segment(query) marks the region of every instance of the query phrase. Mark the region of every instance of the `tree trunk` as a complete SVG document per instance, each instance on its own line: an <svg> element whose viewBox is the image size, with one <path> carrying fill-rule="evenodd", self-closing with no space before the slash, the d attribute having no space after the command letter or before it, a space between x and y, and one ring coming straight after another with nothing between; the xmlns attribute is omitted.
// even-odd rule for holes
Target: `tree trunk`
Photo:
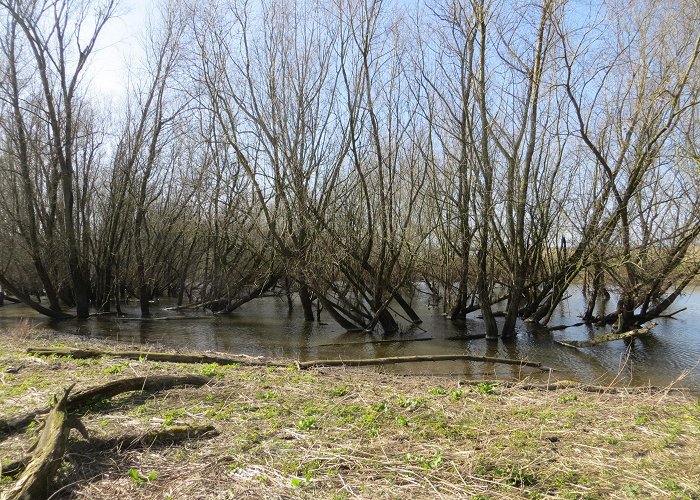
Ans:
<svg viewBox="0 0 700 500"><path fill-rule="evenodd" d="M540 362L535 362L523 360L491 357L456 354L457 355L439 355L411 356L359 359L338 359L306 361L297 363L300 369L305 369L320 366L365 366L415 362L423 362L444 361L461 360L514 365L524 366L545 369Z"/></svg>
<svg viewBox="0 0 700 500"><path fill-rule="evenodd" d="M299 288L299 295L301 302L305 321L314 321L315 319L313 308L313 302L308 288L305 283L300 283Z"/></svg>

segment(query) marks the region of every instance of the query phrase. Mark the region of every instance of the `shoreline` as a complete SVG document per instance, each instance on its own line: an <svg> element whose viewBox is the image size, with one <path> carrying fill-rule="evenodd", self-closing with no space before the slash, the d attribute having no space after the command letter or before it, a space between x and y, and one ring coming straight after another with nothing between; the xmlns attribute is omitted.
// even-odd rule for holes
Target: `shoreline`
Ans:
<svg viewBox="0 0 700 500"><path fill-rule="evenodd" d="M0 341L0 420L45 404L49 397L74 382L77 390L128 377L160 375L202 375L213 378L205 387L173 389L152 394L129 393L81 410L78 414L93 440L87 442L74 432L66 459L53 486L76 498L120 495L132 498L321 498L470 497L485 498L640 497L697 498L700 494L700 401L696 396L667 388L659 391L618 389L600 393L565 384L551 389L540 384L456 380L452 378L383 373L360 368L316 368L300 371L294 366L258 366L172 363L111 358L84 359L26 356L28 345L124 349L124 343L65 334L53 336L18 329L3 332ZM116 439L175 426L214 426L217 436L191 439L167 446L154 445L98 452L92 441ZM3 438L2 465L26 455L37 429ZM10 478L2 478L0 491L12 485Z"/></svg>

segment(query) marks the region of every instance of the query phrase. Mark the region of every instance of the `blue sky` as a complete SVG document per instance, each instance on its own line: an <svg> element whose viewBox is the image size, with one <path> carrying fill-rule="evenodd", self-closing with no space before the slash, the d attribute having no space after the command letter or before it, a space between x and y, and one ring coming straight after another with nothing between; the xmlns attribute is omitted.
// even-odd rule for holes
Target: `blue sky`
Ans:
<svg viewBox="0 0 700 500"><path fill-rule="evenodd" d="M142 58L142 51L140 39L144 33L149 10L153 9L156 3L152 0L122 0L118 9L118 15L106 24L98 39L97 49L93 54L88 77L95 94L116 97L123 97L125 93L125 86L131 65Z"/></svg>

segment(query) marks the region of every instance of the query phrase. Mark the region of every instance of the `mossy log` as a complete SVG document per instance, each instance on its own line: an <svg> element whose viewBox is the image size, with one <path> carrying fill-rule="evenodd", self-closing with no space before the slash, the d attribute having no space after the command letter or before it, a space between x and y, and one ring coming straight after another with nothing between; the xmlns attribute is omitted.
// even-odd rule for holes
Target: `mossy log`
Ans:
<svg viewBox="0 0 700 500"><path fill-rule="evenodd" d="M128 378L114 381L78 392L68 398L65 404L69 411L74 411L83 406L116 396L123 393L136 391L155 392L169 389L180 386L192 386L199 387L211 381L209 377L190 375L184 376L156 376ZM23 429L39 416L49 412L51 408L46 408L31 412L5 421L0 419L0 433L10 433Z"/></svg>
<svg viewBox="0 0 700 500"><path fill-rule="evenodd" d="M48 497L50 485L60 465L66 450L70 426L68 416L68 396L71 389L67 389L60 400L56 401L45 421L44 425L32 454L30 461L14 485L1 496L3 500L43 499Z"/></svg>
<svg viewBox="0 0 700 500"><path fill-rule="evenodd" d="M140 351L114 351L67 348L28 348L26 352L31 355L44 356L56 355L59 356L69 356L75 359L84 359L104 357L111 357L138 360L144 360L162 362L189 363L193 364L202 363L216 363L220 365L226 365L241 364L249 366L287 366L283 364L259 360L235 358L197 354L188 354Z"/></svg>
<svg viewBox="0 0 700 500"><path fill-rule="evenodd" d="M592 347L604 343L618 340L629 339L639 336L649 334L656 325L656 323L649 323L647 326L621 333L611 333L597 337L592 340L581 341L571 340L554 341L557 343L569 347L579 348Z"/></svg>
<svg viewBox="0 0 700 500"><path fill-rule="evenodd" d="M407 356L377 358L355 359L341 359L319 360L299 362L296 365L301 369L306 369L319 366L362 366L381 365L398 363L448 361L459 360L527 366L542 369L549 370L549 368L543 367L540 362L536 362L523 360L456 354L454 355L429 355Z"/></svg>

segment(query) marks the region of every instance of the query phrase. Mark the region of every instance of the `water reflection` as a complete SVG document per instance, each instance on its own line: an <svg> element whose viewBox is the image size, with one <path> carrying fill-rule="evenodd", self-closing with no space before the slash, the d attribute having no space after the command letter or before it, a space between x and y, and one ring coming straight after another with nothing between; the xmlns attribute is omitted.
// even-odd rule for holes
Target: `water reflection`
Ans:
<svg viewBox="0 0 700 500"><path fill-rule="evenodd" d="M171 321L154 320L150 321L118 320L113 317L97 317L79 322L49 322L20 304L0 306L0 327L13 327L23 318L29 318L37 327L90 336L112 338L133 345L156 342L175 347L305 360L465 353L469 355L525 359L539 362L558 370L552 374L518 366L458 361L388 365L376 369L389 372L452 375L466 378L493 377L516 379L529 375L544 380L550 377L580 380L589 383L621 383L666 386L687 370L687 377L677 385L700 391L700 343L694 326L700 323L700 291L683 296L677 307L688 307L677 319L660 319L653 335L628 342L618 341L584 349L568 348L555 343L555 339L585 340L601 333L598 327L585 325L552 332L537 325L522 323L518 325L519 333L515 341L465 340L464 336L484 332L476 312L463 321L449 321L427 305L427 301L413 304L425 322L419 326L404 325L403 332L389 338L403 341L431 337L431 341L363 344L359 343L383 338L378 335L346 332L324 314L323 323L304 323L299 306L290 315L285 301L272 298L260 299L243 307L230 317L204 317L161 311L159 315L176 318ZM579 289L573 288L570 297L551 320L552 325L578 323L586 304ZM129 313L138 316L135 303Z"/></svg>

